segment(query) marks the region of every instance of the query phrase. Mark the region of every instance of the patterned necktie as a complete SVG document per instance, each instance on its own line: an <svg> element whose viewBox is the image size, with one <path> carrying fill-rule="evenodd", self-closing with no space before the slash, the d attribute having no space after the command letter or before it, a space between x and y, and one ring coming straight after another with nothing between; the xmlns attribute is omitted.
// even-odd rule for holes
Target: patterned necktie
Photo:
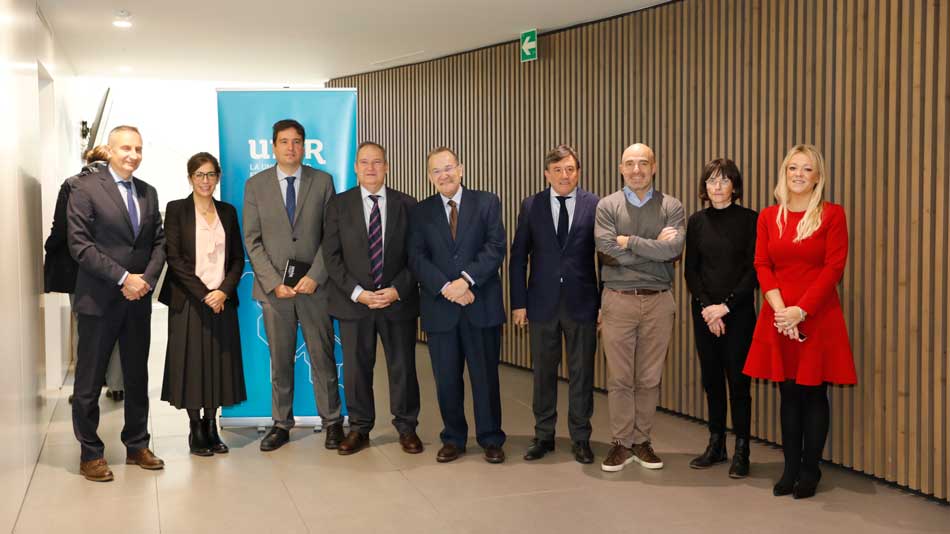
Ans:
<svg viewBox="0 0 950 534"><path fill-rule="evenodd" d="M566 201L569 198L565 196L555 196L560 203L560 206L557 227L557 239L562 250L565 246L567 241L569 228L569 218Z"/></svg>
<svg viewBox="0 0 950 534"><path fill-rule="evenodd" d="M137 237L140 229L140 225L138 211L136 204L134 201L131 181L127 181L123 180L118 183L126 188L126 193L127 207L133 230L133 234Z"/></svg>
<svg viewBox="0 0 950 534"><path fill-rule="evenodd" d="M456 240L458 221L458 213L457 204L454 200L450 200L446 203L450 206L449 222L451 235L453 240Z"/></svg>
<svg viewBox="0 0 950 534"><path fill-rule="evenodd" d="M292 228L294 226L296 203L296 196L294 182L297 177L293 176L286 177L287 182L286 199L286 211Z"/></svg>
<svg viewBox="0 0 950 534"><path fill-rule="evenodd" d="M379 195L368 195L373 202L369 220L368 237L369 241L370 271L376 289L380 288L382 284L383 268L383 235L379 205L378 201L380 197Z"/></svg>

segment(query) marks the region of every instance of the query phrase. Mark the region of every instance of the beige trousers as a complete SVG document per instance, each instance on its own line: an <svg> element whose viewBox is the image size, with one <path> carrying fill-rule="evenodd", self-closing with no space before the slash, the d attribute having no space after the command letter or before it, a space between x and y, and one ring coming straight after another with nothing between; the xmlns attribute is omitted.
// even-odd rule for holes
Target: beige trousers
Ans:
<svg viewBox="0 0 950 534"><path fill-rule="evenodd" d="M606 357L609 418L613 439L628 447L650 441L650 436L659 396L659 388L674 321L675 302L671 291L650 295L627 295L605 288L602 297L602 338Z"/></svg>

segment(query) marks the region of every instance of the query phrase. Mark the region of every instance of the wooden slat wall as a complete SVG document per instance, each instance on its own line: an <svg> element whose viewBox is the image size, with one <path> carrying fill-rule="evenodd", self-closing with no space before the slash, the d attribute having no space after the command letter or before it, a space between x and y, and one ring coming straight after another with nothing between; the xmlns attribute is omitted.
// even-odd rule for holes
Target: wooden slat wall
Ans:
<svg viewBox="0 0 950 534"><path fill-rule="evenodd" d="M378 141L389 149L392 186L422 198L434 192L425 176L425 153L441 143L457 149L466 168L466 184L500 194L509 240L513 234L520 199L543 188L542 156L560 141L575 145L582 156L583 186L603 196L619 188L618 161L624 147L639 140L653 146L658 157L657 188L682 200L689 214L699 209L696 180L706 159L725 155L736 160L746 177L746 204L758 210L770 203L779 165L787 148L798 142L815 143L826 156L830 173L828 199L845 205L851 233L851 255L840 290L859 372L858 387L832 387L833 426L825 453L827 459L945 500L950 494L948 348L950 288L948 257L950 154L947 131L950 114L950 2L931 0L688 0L541 36L539 62L519 64L516 43L508 43L433 61L331 80L329 87L358 87L360 138ZM679 312L663 381L662 406L701 419L706 413L682 276L674 286ZM774 384L754 383L754 434L778 443L778 396ZM503 360L529 368L527 334L505 326ZM596 366L596 385L604 387L606 370L601 356Z"/></svg>

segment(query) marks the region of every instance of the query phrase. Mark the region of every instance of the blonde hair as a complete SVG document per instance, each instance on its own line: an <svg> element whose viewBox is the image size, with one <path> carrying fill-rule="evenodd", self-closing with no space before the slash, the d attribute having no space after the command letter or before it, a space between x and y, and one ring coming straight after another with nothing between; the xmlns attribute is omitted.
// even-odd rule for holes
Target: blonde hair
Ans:
<svg viewBox="0 0 950 534"><path fill-rule="evenodd" d="M823 157L815 146L807 144L799 144L792 147L786 155L781 166L778 182L773 193L780 206L776 220L780 236L784 231L788 210L787 168L791 158L799 154L804 154L809 157L819 176L818 182L812 192L804 215L797 225L796 230L796 235L793 242L800 242L806 239L818 230L821 225L823 203L823 192L826 180L826 173Z"/></svg>

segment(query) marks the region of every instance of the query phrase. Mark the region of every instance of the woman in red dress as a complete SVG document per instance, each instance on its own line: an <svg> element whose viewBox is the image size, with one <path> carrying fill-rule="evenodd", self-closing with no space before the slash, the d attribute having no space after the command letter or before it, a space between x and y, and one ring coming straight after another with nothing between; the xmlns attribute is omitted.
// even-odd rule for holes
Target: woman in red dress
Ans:
<svg viewBox="0 0 950 534"><path fill-rule="evenodd" d="M779 383L781 396L780 417L785 464L783 474L772 490L775 496L794 494L795 499L814 496L821 474L818 466L828 432L830 415L826 384L856 384L856 374L846 326L836 287L842 277L848 254L848 235L843 207L823 200L823 191L827 178L823 158L816 148L810 145L797 145L790 150L783 161L774 194L778 203L763 210L759 216L754 264L767 305L762 306L743 373L752 377L768 379Z"/></svg>

